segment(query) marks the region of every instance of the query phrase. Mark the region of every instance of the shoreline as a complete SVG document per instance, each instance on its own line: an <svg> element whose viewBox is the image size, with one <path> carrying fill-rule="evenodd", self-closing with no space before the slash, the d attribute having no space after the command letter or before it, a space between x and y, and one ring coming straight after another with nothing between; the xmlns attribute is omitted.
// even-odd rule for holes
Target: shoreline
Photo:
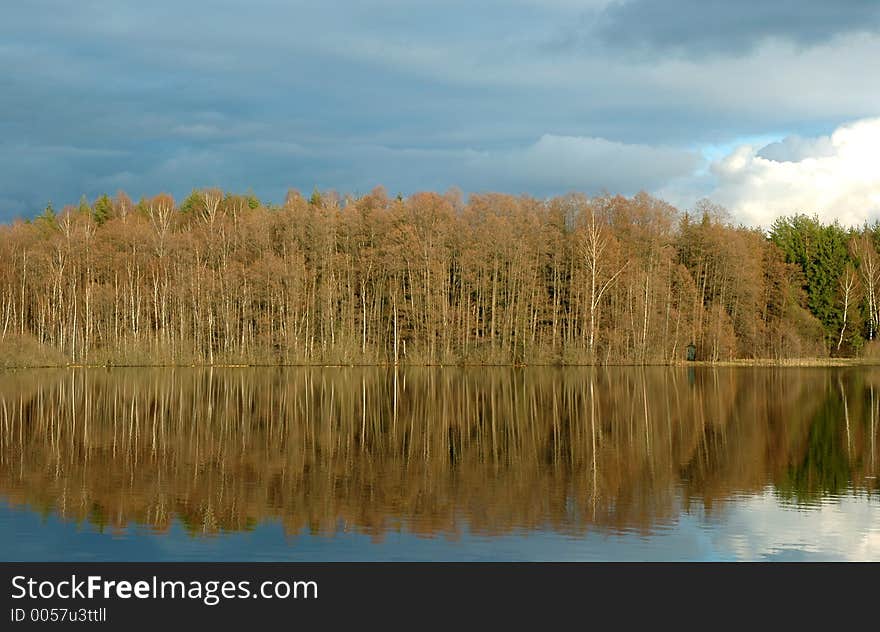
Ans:
<svg viewBox="0 0 880 632"><path fill-rule="evenodd" d="M94 364L82 363L15 365L0 367L0 372L39 369L132 369L136 368L155 369L198 368L205 369L262 368L380 368L388 369L431 368L513 368L517 369L536 368L566 368L653 367L686 368L695 367L708 368L821 368L856 367L880 367L880 358L807 358L775 359L758 358L711 361L705 360L665 362L627 362L588 364L550 363L343 363L242 363L186 364L182 363L162 364Z"/></svg>

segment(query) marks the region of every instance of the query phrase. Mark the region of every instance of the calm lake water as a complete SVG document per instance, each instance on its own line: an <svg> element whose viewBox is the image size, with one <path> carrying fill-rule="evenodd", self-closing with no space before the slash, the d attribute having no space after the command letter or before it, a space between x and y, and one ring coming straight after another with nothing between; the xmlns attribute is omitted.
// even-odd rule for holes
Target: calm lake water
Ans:
<svg viewBox="0 0 880 632"><path fill-rule="evenodd" d="M880 369L717 369L695 368L505 369L427 369L325 368L41 370L0 373L0 560L644 560L880 560Z"/></svg>

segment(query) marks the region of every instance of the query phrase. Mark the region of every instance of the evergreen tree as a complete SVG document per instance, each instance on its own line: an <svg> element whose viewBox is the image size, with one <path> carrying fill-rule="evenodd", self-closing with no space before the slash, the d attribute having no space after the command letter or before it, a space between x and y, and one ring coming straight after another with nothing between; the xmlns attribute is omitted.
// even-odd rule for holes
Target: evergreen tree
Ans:
<svg viewBox="0 0 880 632"><path fill-rule="evenodd" d="M770 232L770 238L784 253L787 261L798 265L804 273L804 286L807 296L807 306L823 325L827 341L831 341L839 333L843 323L842 311L839 304L840 280L850 260L847 244L849 234L836 222L824 226L816 216L810 217L802 213L789 217L783 217L774 222Z"/></svg>
<svg viewBox="0 0 880 632"><path fill-rule="evenodd" d="M103 225L112 216L113 208L112 202L108 195L103 194L96 200L92 214L95 221L98 225Z"/></svg>

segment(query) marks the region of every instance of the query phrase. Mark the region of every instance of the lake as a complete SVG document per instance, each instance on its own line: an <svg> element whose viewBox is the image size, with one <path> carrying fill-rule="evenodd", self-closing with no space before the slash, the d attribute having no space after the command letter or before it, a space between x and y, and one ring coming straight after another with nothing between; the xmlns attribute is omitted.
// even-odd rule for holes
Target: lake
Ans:
<svg viewBox="0 0 880 632"><path fill-rule="evenodd" d="M0 558L6 561L169 560L278 561L366 560L880 560L880 440L880 368L405 368L308 368L43 369L0 373Z"/></svg>

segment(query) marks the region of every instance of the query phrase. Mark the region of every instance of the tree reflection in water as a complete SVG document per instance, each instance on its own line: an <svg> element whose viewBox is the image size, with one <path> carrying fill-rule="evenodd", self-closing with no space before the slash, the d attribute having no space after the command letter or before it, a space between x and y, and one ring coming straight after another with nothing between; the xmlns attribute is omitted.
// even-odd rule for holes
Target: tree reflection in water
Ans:
<svg viewBox="0 0 880 632"><path fill-rule="evenodd" d="M194 534L247 530L268 519L280 520L288 532L329 534L352 530L378 537L393 531L453 535L463 531L488 535L544 529L575 535L591 530L647 532L674 521L697 500L711 515L728 498L773 489L781 501L805 506L855 490L876 495L880 369L797 369L615 368L446 369L306 368L266 369L83 369L22 371L0 375L0 493L10 502L114 531L138 523L163 532L177 518Z"/></svg>

